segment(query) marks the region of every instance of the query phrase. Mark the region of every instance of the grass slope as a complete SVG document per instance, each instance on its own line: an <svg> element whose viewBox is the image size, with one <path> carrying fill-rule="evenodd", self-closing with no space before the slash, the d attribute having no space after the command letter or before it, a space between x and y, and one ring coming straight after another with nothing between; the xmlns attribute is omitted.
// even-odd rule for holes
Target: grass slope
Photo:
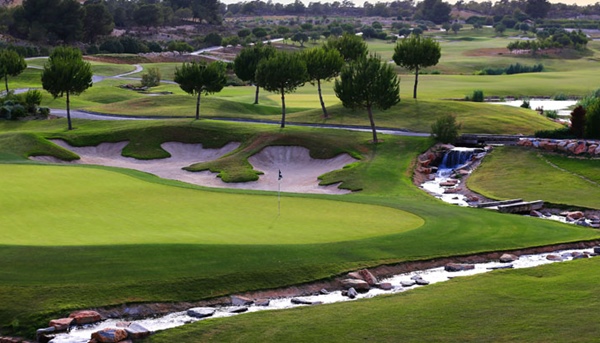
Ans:
<svg viewBox="0 0 600 343"><path fill-rule="evenodd" d="M331 176L359 186L364 191L344 196L286 195L281 204L294 204L301 218L280 227L280 232L272 237L268 220L248 219L252 207L268 216L276 204L274 193L221 190L208 192L197 187L159 179L148 174L112 169L83 167L2 165L2 170L18 171L10 177L17 180L39 177L42 181L8 182L3 188L12 189L8 207L27 210L1 226L3 238L0 247L0 324L4 330L32 335L35 328L46 324L48 319L66 315L70 310L135 302L198 300L245 291L278 287L327 278L353 269L395 262L598 238L596 231L564 224L447 205L427 195L412 185L409 169L415 157L429 145L428 139L386 136L384 144L370 145L368 133L300 128L285 128L286 136L314 144L321 137L334 136L337 146L360 153L364 159L350 170ZM92 122L77 120L73 131L67 132L59 122L2 123L0 138L8 134L22 138L25 146L14 152L2 152L5 162L22 163L29 147L64 154L39 138L64 138L78 146L108 141L130 140L126 153L149 158L164 154L157 146L163 141L202 142L214 146L233 140L248 144L276 129L266 126L190 121L136 122ZM328 234L326 230L337 227L329 219L338 220L340 215L358 218L370 229L357 232L354 240L347 240L345 231ZM222 201L220 221L216 220L205 204L213 198ZM375 226L395 220L391 232ZM256 232L238 230L254 220ZM413 218L423 218L424 224L415 229L405 230L418 224ZM288 244L299 237L306 244ZM332 210L315 209L323 204ZM352 224L345 227L351 234ZM394 214L393 218L377 218ZM13 232L28 232L14 236Z"/></svg>
<svg viewBox="0 0 600 343"><path fill-rule="evenodd" d="M162 332L145 340L152 343L173 342L313 342L317 341L338 342L372 341L377 342L586 342L597 341L600 330L595 323L597 308L600 304L600 295L595 286L596 271L600 266L600 260L594 259L548 265L537 268L494 272L470 277L463 277L401 294L351 302L300 308L284 311L255 312L225 319L209 319L186 326Z"/></svg>
<svg viewBox="0 0 600 343"><path fill-rule="evenodd" d="M468 181L469 188L491 198L500 199L523 198L527 200L543 200L549 203L589 208L600 209L600 175L599 171L600 161L594 160L571 159L563 156L551 155L534 150L529 150L513 147L501 147L496 149L484 159L481 165Z"/></svg>

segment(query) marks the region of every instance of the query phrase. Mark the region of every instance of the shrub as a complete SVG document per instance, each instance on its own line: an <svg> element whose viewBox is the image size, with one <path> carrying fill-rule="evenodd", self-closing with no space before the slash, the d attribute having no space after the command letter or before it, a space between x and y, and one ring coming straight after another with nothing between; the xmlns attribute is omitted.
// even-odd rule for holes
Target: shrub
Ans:
<svg viewBox="0 0 600 343"><path fill-rule="evenodd" d="M569 127L565 126L565 127L559 129L553 130L546 130L536 131L534 135L538 138L560 139L570 139L575 138L572 133Z"/></svg>
<svg viewBox="0 0 600 343"><path fill-rule="evenodd" d="M595 98L591 103L586 109L585 122L585 138L593 138L595 139L600 138L600 98Z"/></svg>
<svg viewBox="0 0 600 343"><path fill-rule="evenodd" d="M558 115L557 111L553 110L549 110L544 112L545 116L550 119L558 119Z"/></svg>
<svg viewBox="0 0 600 343"><path fill-rule="evenodd" d="M568 100L569 98L568 96L563 93L558 93L553 96L553 100L561 101Z"/></svg>
<svg viewBox="0 0 600 343"><path fill-rule="evenodd" d="M159 85L160 83L161 76L160 72L158 68L149 68L147 73L142 75L142 79L141 82L142 86L147 87L154 87Z"/></svg>
<svg viewBox="0 0 600 343"><path fill-rule="evenodd" d="M46 107L39 107L38 110L38 114L44 117L48 117L50 113L50 108Z"/></svg>
<svg viewBox="0 0 600 343"><path fill-rule="evenodd" d="M42 93L38 90L28 90L27 92L22 95L22 100L25 107L28 113L32 114L36 114L37 106L39 106L42 100Z"/></svg>
<svg viewBox="0 0 600 343"><path fill-rule="evenodd" d="M483 102L484 100L484 94L482 90L474 90L471 99L471 101L476 102Z"/></svg>
<svg viewBox="0 0 600 343"><path fill-rule="evenodd" d="M189 44L185 42L179 41L170 41L167 47L168 52L169 51L189 52L193 52L193 47Z"/></svg>
<svg viewBox="0 0 600 343"><path fill-rule="evenodd" d="M579 106L575 107L571 113L571 125L570 129L572 134L579 139L584 137L586 118L585 120L586 112L583 106L579 105Z"/></svg>
<svg viewBox="0 0 600 343"><path fill-rule="evenodd" d="M530 109L531 107L530 108L530 104L529 100L523 100L523 102L520 106L521 108L525 108Z"/></svg>
<svg viewBox="0 0 600 343"><path fill-rule="evenodd" d="M431 126L431 137L437 142L453 144L457 140L459 136L459 132L463 124L456 122L456 116L448 114L437 119Z"/></svg>

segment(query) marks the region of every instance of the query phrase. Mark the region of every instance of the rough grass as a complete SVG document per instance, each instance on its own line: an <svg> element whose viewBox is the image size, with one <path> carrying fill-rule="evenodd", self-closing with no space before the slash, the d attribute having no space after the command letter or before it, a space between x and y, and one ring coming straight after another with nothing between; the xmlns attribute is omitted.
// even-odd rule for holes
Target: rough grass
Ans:
<svg viewBox="0 0 600 343"><path fill-rule="evenodd" d="M245 314L231 318L210 319L159 333L143 341L155 343L179 341L184 342L200 341L205 342L310 342L321 341L326 337L326 342L354 342L363 340L377 342L586 342L595 341L600 333L600 329L594 325L596 310L600 303L600 296L595 287L596 270L600 267L600 260L594 259L548 265L537 268L495 272L469 277L463 277L401 294L351 302L300 308L283 311L268 311Z"/></svg>
<svg viewBox="0 0 600 343"><path fill-rule="evenodd" d="M523 198L527 200L543 200L550 203L600 209L599 160L570 159L566 157L545 154L536 150L530 150L514 147L501 147L496 149L484 159L481 165L468 181L468 186L473 190L491 198L500 199Z"/></svg>

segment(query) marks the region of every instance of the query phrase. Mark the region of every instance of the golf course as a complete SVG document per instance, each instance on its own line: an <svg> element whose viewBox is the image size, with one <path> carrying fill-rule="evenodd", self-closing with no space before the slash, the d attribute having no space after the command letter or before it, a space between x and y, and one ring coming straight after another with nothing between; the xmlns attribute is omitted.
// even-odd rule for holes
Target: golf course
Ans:
<svg viewBox="0 0 600 343"><path fill-rule="evenodd" d="M600 41L589 41L586 52L576 56L527 56L496 53L511 41L512 30L498 37L492 29L464 29L456 34L438 35L442 51L440 63L419 75L419 98L412 99L414 74L393 65L400 78L400 103L385 111L374 110L376 127L426 134L421 136L380 134L381 143L372 143L370 132L348 129L369 127L367 111L346 109L334 93L334 81L323 83L323 95L330 117L323 118L316 87L308 83L286 96L288 126L280 129L281 110L280 95L260 89L259 104L254 105L254 86L228 86L202 99L199 121L194 119L195 98L169 82L140 93L118 87L134 81L115 76L136 70L134 65L92 61L92 71L103 79L70 100L71 110L129 118L117 120L73 119L73 130L67 130L67 118L51 116L48 120L0 120L0 334L34 339L37 329L78 309L107 309L134 304L172 304L197 302L254 291L271 290L332 280L351 271L408 262L600 240L598 229L554 221L447 204L420 189L412 180L418 157L435 143L428 135L435 120L450 113L462 124L461 133L533 136L536 132L564 127L534 110L463 100L479 89L488 97L551 98L561 94L578 100L600 87L595 75L600 74ZM459 278L402 293L341 303L209 319L154 334L142 342L568 342L598 341L597 311L600 301L597 281L600 259L590 258L528 269L506 270ZM600 210L600 162L592 158L573 158L522 147L495 147L468 179L468 188L490 199L539 199L566 210ZM40 77L45 58L28 60L29 69L8 81L12 89L41 88ZM544 63L544 72L509 75L475 75L483 67L505 67L516 62L528 65ZM173 167L193 179L197 175L213 180L211 185L163 176L141 165ZM369 50L390 61L395 45L379 40L367 40ZM64 110L67 101L43 91L42 106ZM160 68L163 80L172 81L177 62L141 65ZM217 151L200 160L185 148ZM103 163L110 157L124 160L129 165ZM319 174L300 180L309 170L319 167ZM239 187L243 185L268 181L267 186ZM337 129L316 126L323 124L337 125Z"/></svg>

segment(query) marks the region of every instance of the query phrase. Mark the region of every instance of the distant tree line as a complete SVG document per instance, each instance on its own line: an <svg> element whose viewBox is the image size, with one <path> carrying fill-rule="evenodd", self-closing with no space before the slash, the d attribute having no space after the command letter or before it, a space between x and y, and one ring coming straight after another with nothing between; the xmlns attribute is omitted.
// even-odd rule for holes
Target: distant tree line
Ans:
<svg viewBox="0 0 600 343"><path fill-rule="evenodd" d="M515 63L510 65L509 67L501 68L494 68L488 67L483 69L476 74L479 75L504 75L502 74L508 75L524 73L542 72L544 69L543 63L536 64L532 66L523 65L519 63Z"/></svg>
<svg viewBox="0 0 600 343"><path fill-rule="evenodd" d="M587 36L580 30L568 32L562 29L551 29L551 30L538 31L536 40L520 40L509 43L507 47L511 52L515 50L529 50L532 54L536 54L538 51L553 48L570 48L578 50L581 50L586 48L588 41Z"/></svg>

